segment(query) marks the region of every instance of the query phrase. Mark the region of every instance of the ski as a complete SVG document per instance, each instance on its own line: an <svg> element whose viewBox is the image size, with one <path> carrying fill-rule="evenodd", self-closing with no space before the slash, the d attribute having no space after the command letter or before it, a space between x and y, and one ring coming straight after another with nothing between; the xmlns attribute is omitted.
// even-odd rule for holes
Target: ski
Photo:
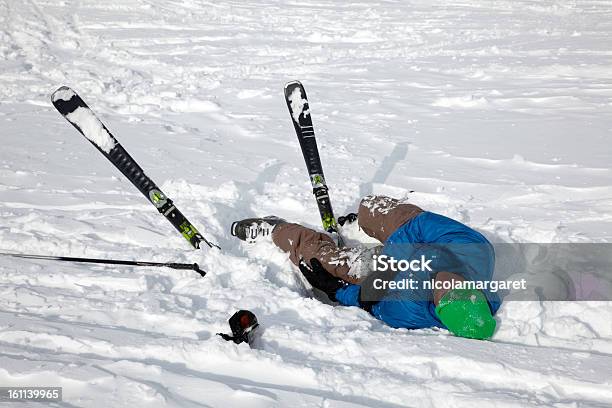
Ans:
<svg viewBox="0 0 612 408"><path fill-rule="evenodd" d="M296 132L306 165L321 218L323 227L328 232L337 234L339 246L344 246L332 208L319 154L307 96L303 85L298 81L293 81L286 84L284 90L285 98L294 127Z"/></svg>
<svg viewBox="0 0 612 408"><path fill-rule="evenodd" d="M127 177L130 181L184 237L194 248L199 249L202 241L210 247L219 247L205 239L198 231L176 207L173 203L145 173L142 169L108 130L76 92L63 85L52 94L51 99L53 105L65 119L69 122L105 156L117 169Z"/></svg>

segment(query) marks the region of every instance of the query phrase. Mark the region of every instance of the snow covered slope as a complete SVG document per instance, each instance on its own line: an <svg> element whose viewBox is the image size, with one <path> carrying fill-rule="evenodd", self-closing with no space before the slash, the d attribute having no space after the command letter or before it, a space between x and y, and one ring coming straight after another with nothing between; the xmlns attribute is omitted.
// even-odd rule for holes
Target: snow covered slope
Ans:
<svg viewBox="0 0 612 408"><path fill-rule="evenodd" d="M252 249L228 236L231 220L273 213L317 228L320 220L282 94L283 83L299 78L306 86L334 208L339 215L354 210L361 196L372 192L408 198L420 206L464 221L503 242L610 242L612 238L612 51L612 3L605 1L356 1L292 0L243 1L149 0L101 1L0 0L0 251L198 263L210 273L206 276L164 269L93 266L0 258L0 385L63 385L65 406L266 407L270 406L381 407L412 406L580 407L612 405L612 306L610 302L506 303L499 313L500 328L490 343L460 339L440 330L392 330L356 308L333 307L316 300L285 256L270 245ZM76 89L124 146L194 224L224 249L196 252L104 158L51 107L49 96L61 84ZM240 307L255 311L265 329L257 349L222 341L215 333L227 330L227 318Z"/></svg>

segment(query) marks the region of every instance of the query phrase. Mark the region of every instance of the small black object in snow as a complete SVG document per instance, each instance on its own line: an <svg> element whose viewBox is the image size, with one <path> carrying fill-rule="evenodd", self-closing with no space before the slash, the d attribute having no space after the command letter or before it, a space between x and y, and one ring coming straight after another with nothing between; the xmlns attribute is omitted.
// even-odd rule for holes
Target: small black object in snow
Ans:
<svg viewBox="0 0 612 408"><path fill-rule="evenodd" d="M255 331L258 328L259 324L255 315L251 312L247 310L241 310L237 312L229 319L229 323L232 335L221 333L216 333L219 335L226 341L233 341L237 344L244 342L250 344L253 339Z"/></svg>

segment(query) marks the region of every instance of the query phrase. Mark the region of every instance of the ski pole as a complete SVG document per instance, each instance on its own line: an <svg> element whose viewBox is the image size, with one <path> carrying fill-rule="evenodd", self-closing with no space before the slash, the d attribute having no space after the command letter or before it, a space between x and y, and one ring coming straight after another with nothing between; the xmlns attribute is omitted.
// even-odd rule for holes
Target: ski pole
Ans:
<svg viewBox="0 0 612 408"><path fill-rule="evenodd" d="M18 258L33 259L56 261L86 263L109 264L117 265L140 266L166 267L179 270L193 270L203 277L207 274L204 270L200 269L197 263L190 264L184 263L175 263L169 262L163 263L157 262L135 261L109 259L87 258L56 256L51 256L28 254L21 254L0 252L0 256L6 256Z"/></svg>

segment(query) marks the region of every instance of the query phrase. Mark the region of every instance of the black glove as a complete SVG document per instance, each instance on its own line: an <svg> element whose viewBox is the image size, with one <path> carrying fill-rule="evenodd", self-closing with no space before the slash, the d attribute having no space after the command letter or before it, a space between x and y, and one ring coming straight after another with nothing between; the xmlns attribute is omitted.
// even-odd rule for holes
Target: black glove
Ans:
<svg viewBox="0 0 612 408"><path fill-rule="evenodd" d="M326 271L318 259L314 258L310 259L311 268L302 258L300 261L298 267L308 282L314 287L326 293L328 297L331 301L336 302L336 292L342 287L346 286L346 282L333 276Z"/></svg>
<svg viewBox="0 0 612 408"><path fill-rule="evenodd" d="M358 215L355 213L350 213L344 216L340 216L337 221L340 226L342 226L347 222L350 224L354 222L358 219Z"/></svg>

